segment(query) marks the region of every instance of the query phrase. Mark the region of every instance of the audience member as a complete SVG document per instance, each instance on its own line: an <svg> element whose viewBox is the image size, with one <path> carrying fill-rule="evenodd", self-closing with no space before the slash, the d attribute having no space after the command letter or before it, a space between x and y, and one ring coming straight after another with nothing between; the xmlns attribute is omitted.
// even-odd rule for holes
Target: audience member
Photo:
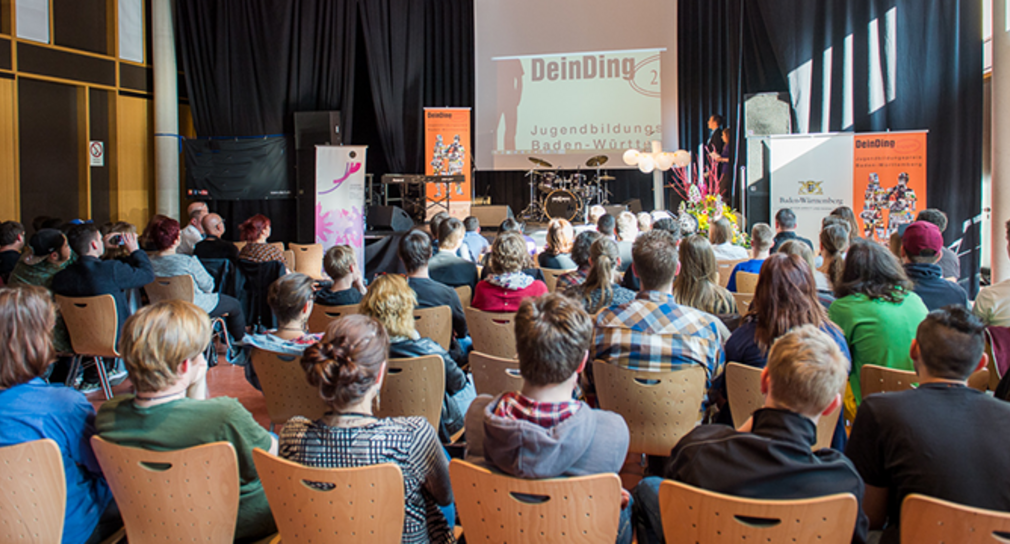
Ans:
<svg viewBox="0 0 1010 544"><path fill-rule="evenodd" d="M1010 278L984 288L980 290L975 300L972 311L977 316L987 325L991 326L1010 327ZM1005 224L1008 254L1010 252L1010 219Z"/></svg>
<svg viewBox="0 0 1010 544"><path fill-rule="evenodd" d="M205 378L207 363L202 352L211 340L211 325L206 313L194 304L178 300L162 302L142 308L126 322L120 346L135 393L120 394L100 406L96 422L97 433L105 440L124 446L163 451L177 450L222 441L231 443L237 456L240 480L239 506L235 539L262 538L276 532L276 527L252 458L252 450L257 447L276 455L277 442L235 398L223 397L201 400L187 397L187 391Z"/></svg>
<svg viewBox="0 0 1010 544"><path fill-rule="evenodd" d="M455 290L443 284L430 279L428 271L428 263L431 256L431 244L430 237L422 231L415 229L407 233L400 241L398 247L398 256L407 271L407 278L408 284L415 294L417 302L417 308L428 308L442 306L449 306L452 314L452 327L455 339L460 340L468 337L466 320L462 304Z"/></svg>
<svg viewBox="0 0 1010 544"><path fill-rule="evenodd" d="M652 229L653 222L653 218L651 214L643 211L636 214L637 224L639 233L647 232Z"/></svg>
<svg viewBox="0 0 1010 544"><path fill-rule="evenodd" d="M627 424L621 416L612 412L594 409L572 397L578 381L588 361L588 352L593 330L592 318L576 302L556 293L523 301L515 319L516 345L523 384L521 391L503 393L495 397L483 394L471 405L467 418L467 457L475 463L484 459L498 469L514 477L536 479L571 477L620 472L626 456L630 440ZM630 543L632 536L629 508L623 508L617 543ZM604 239L597 241L612 244L612 240Z"/></svg>
<svg viewBox="0 0 1010 544"><path fill-rule="evenodd" d="M525 228L524 224L517 221L514 219L510 218L503 221L500 225L498 235L509 232L515 232L523 237L527 250L532 257L537 253L537 246L534 240L525 234Z"/></svg>
<svg viewBox="0 0 1010 544"><path fill-rule="evenodd" d="M544 250L537 257L540 268L555 270L569 270L576 269L577 265L571 256L572 248L574 241L574 229L568 220L561 218L549 221Z"/></svg>
<svg viewBox="0 0 1010 544"><path fill-rule="evenodd" d="M453 542L452 526L437 506L450 506L453 502L447 459L431 426L424 417L377 418L373 412L385 374L389 339L381 324L374 319L360 315L349 315L331 323L322 341L307 349L301 360L308 382L319 389L319 395L332 411L315 422L299 415L288 421L281 431L280 455L288 460L312 467L331 468L350 468L392 463L399 467L403 475L405 510L402 541L411 543L430 542L438 544Z"/></svg>
<svg viewBox="0 0 1010 544"><path fill-rule="evenodd" d="M674 238L679 247L681 239L681 231L679 223L665 211L653 211L653 214L656 218L652 230L661 230L670 233ZM640 283L633 266L630 266L624 273L621 280L621 286L635 292L639 291L640 287Z"/></svg>
<svg viewBox="0 0 1010 544"><path fill-rule="evenodd" d="M101 260L126 259L130 253L123 243L123 236L113 236L117 234L131 233L137 235L137 227L130 223L121 221L107 225L100 230L103 239L108 239L108 243ZM165 218L165 216L159 215L154 216L160 218Z"/></svg>
<svg viewBox="0 0 1010 544"><path fill-rule="evenodd" d="M603 236L598 231L592 230L586 230L577 235L572 245L571 258L577 267L576 269L558 277L555 288L556 292L563 292L584 282L591 266L590 259L590 252L592 244Z"/></svg>
<svg viewBox="0 0 1010 544"><path fill-rule="evenodd" d="M64 234L56 229L40 229L28 241L29 252L17 265L11 275L8 285L12 287L21 286L39 286L51 291L53 277L68 266L76 262L77 256L72 252ZM57 353L72 353L73 351L64 321L57 310L56 319L52 337L53 344Z"/></svg>
<svg viewBox="0 0 1010 544"><path fill-rule="evenodd" d="M830 225L823 228L819 236L820 246L820 255L822 259L822 265L814 271L818 291L831 291L836 281L841 277L844 266L844 257L849 247L849 236L851 232L847 223L840 225Z"/></svg>
<svg viewBox="0 0 1010 544"><path fill-rule="evenodd" d="M736 303L731 293L719 284L718 266L711 245L707 239L698 235L693 235L681 242L679 249L679 263L681 268L673 284L673 294L678 304L685 305L716 316L733 314L737 313Z"/></svg>
<svg viewBox="0 0 1010 544"><path fill-rule="evenodd" d="M439 436L443 443L450 443L452 435L463 427L463 416L475 395L472 384L465 373L447 351L432 339L420 336L415 327L413 312L416 305L416 297L404 278L398 275L384 275L376 278L360 304L360 313L378 320L390 336L389 356L393 358L410 358L436 354L442 358L445 370L445 390L439 427Z"/></svg>
<svg viewBox="0 0 1010 544"><path fill-rule="evenodd" d="M354 249L347 245L335 245L328 249L324 256L323 263L324 272L333 280L331 287L320 289L315 295L315 302L322 305L331 306L340 306L356 304L360 302L366 290L357 263L357 257Z"/></svg>
<svg viewBox="0 0 1010 544"><path fill-rule="evenodd" d="M727 425L701 425L690 432L672 449L671 458L661 476L651 476L642 480L633 491L634 518L638 541L644 544L663 542L663 532L658 493L663 477L709 491L753 499L798 499L819 497L839 493L852 493L864 507L869 507L869 494L864 502L864 484L853 464L839 451L832 449L811 450L817 439L817 421L835 409L841 401L839 392L845 383L847 363L843 354L829 336L812 325L804 325L785 334L775 341L768 356L768 364L761 372L761 391L765 398L764 404L739 431ZM851 542L864 543L868 539L868 520L860 508ZM736 523L731 518L724 523Z"/></svg>
<svg viewBox="0 0 1010 544"><path fill-rule="evenodd" d="M239 258L239 249L234 243L221 239L226 229L222 216L215 213L210 213L203 216L201 224L206 237L194 246L193 254L200 259L227 259L236 262Z"/></svg>
<svg viewBox="0 0 1010 544"><path fill-rule="evenodd" d="M153 244L151 240L151 229L161 221L169 216L161 214L156 214L150 218L142 233L139 235L138 240L140 248L146 251L154 251ZM103 240L105 237L103 234Z"/></svg>
<svg viewBox="0 0 1010 544"><path fill-rule="evenodd" d="M631 212L625 211L620 213L616 219L616 239L621 261L620 272L624 272L632 265L632 250L633 244L639 233L637 218Z"/></svg>
<svg viewBox="0 0 1010 544"><path fill-rule="evenodd" d="M855 215L852 209L846 205L833 209L829 216L837 217L847 223L849 227L848 231L849 239L852 243L862 239L859 234L861 231Z"/></svg>
<svg viewBox="0 0 1010 544"><path fill-rule="evenodd" d="M784 242L791 240L799 240L808 246L813 251L813 245L810 240L799 236L795 233L797 227L795 214L790 208L782 208L775 214L775 226L777 231L771 253L775 253Z"/></svg>
<svg viewBox="0 0 1010 544"><path fill-rule="evenodd" d="M851 421L861 400L860 371L864 363L905 370L912 370L909 348L915 335L916 328L928 312L920 297L912 291L912 285L896 258L878 243L854 244L849 248L841 278L835 285L836 300L831 304L828 314L831 320L843 330L852 355L852 366L846 398L846 417Z"/></svg>
<svg viewBox="0 0 1010 544"><path fill-rule="evenodd" d="M187 209L188 220L188 224L181 232L180 237L181 241L177 253L184 255L193 255L195 246L203 240L205 235L205 231L202 220L209 212L206 202L197 201L190 204Z"/></svg>
<svg viewBox="0 0 1010 544"><path fill-rule="evenodd" d="M215 293L214 280L197 258L191 255L183 255L176 253L181 242L180 225L178 221L169 217L164 217L151 228L151 239L157 252L151 258L151 265L156 277L190 276L193 280L194 288L194 296L192 302L209 314L213 318L223 318L230 338L239 343L245 334L245 319L241 305L237 299L228 295Z"/></svg>
<svg viewBox="0 0 1010 544"><path fill-rule="evenodd" d="M51 342L50 332L55 324L55 312L49 293L41 287L26 286L0 289L0 410L3 425L0 429L0 448L43 439L54 439L62 454L66 496L62 543L83 544L87 542L99 542L110 536L122 525L117 508L90 445L90 439L94 432L95 410L83 394L70 388L46 384L45 377L56 355ZM34 499L22 496L21 501ZM18 497L10 497L16 504Z"/></svg>
<svg viewBox="0 0 1010 544"><path fill-rule="evenodd" d="M594 314L604 308L613 305L618 305L630 302L635 299L636 293L621 286L617 283L621 258L618 254L617 244L608 238L600 237L590 248L590 263L591 267L586 279L582 284L575 286L564 293L580 301L587 312Z"/></svg>
<svg viewBox="0 0 1010 544"><path fill-rule="evenodd" d="M575 226L576 235L586 231L596 231L599 218L603 215L607 213L605 208L601 205L597 204L589 207L586 214L585 223Z"/></svg>
<svg viewBox="0 0 1010 544"><path fill-rule="evenodd" d="M239 253L239 259L255 262L285 261L282 249L267 242L271 233L271 220L261 214L256 214L239 225L241 239L246 242Z"/></svg>
<svg viewBox="0 0 1010 544"><path fill-rule="evenodd" d="M477 285L471 307L490 312L515 312L523 298L540 296L548 292L546 284L542 281L524 273L523 269L530 265L529 258L525 251L526 247L518 233L506 232L499 235L493 242L488 265L491 271L487 279L481 280Z"/></svg>
<svg viewBox="0 0 1010 544"><path fill-rule="evenodd" d="M943 239L940 229L932 223L925 221L917 221L908 225L902 237L901 253L905 272L913 284L913 290L921 299L929 311L954 304L968 307L968 295L957 283L943 279L941 269L938 263L943 247Z"/></svg>
<svg viewBox="0 0 1010 544"><path fill-rule="evenodd" d="M616 241L616 236L615 232L616 226L616 219L612 214L606 213L600 217L597 222L597 231L603 235Z"/></svg>
<svg viewBox="0 0 1010 544"><path fill-rule="evenodd" d="M943 278L960 279L960 261L958 255L950 249L944 246L938 264L941 268ZM941 210L934 208L929 208L920 211L916 218L916 221L925 221L936 225L942 234L946 229L948 225L948 219L946 214Z"/></svg>
<svg viewBox="0 0 1010 544"><path fill-rule="evenodd" d="M442 222L451 217L446 211L441 211L434 214L429 220L428 224L432 240L433 248L433 254L439 251L438 239Z"/></svg>
<svg viewBox="0 0 1010 544"><path fill-rule="evenodd" d="M818 287L817 295L820 302L825 308L829 308L835 299L833 290L829 291L820 289L820 286L832 284L822 272L816 268L814 255L810 247L798 240L788 240L779 247L777 253L789 255L796 255L805 261L813 272L815 283Z"/></svg>
<svg viewBox="0 0 1010 544"><path fill-rule="evenodd" d="M719 219L711 223L709 227L709 240L711 243L713 252L717 261L730 261L747 259L749 255L746 249L733 243L734 234L732 226L729 220L725 217L720 217Z"/></svg>
<svg viewBox="0 0 1010 544"><path fill-rule="evenodd" d="M315 294L313 288L313 279L301 273L290 273L279 278L269 285L267 293L267 301L278 323L277 330L246 334L242 342L246 347L259 349L287 355L300 356L307 347L318 341L322 335L321 331L317 333L308 332L308 321L313 309L313 298ZM248 363L245 367L246 380L257 389L262 390L254 366Z"/></svg>
<svg viewBox="0 0 1010 544"><path fill-rule="evenodd" d="M5 221L0 224L0 277L6 285L9 281L9 277L21 258L23 249L25 244L25 230L22 224L16 221Z"/></svg>
<svg viewBox="0 0 1010 544"><path fill-rule="evenodd" d="M447 217L439 224L438 239L439 251L431 257L428 264L429 276L434 280L451 287L468 286L474 291L478 280L476 265L469 260L457 256L457 252L462 247L465 230L462 222L455 218Z"/></svg>
<svg viewBox="0 0 1010 544"><path fill-rule="evenodd" d="M119 331L130 314L125 291L142 287L155 280L155 275L147 255L139 248L136 235L131 233L111 234L103 240L96 225L86 223L72 228L67 236L70 247L78 256L78 261L68 266L53 276L52 289L56 294L72 297L84 297L110 294L115 298ZM120 236L129 254L124 260L100 261L109 239L113 236Z"/></svg>
<svg viewBox="0 0 1010 544"><path fill-rule="evenodd" d="M773 238L774 234L770 226L765 223L757 223L752 227L751 234L751 238L750 259L736 264L731 273L727 286L727 290L731 292L737 292L736 282L737 272L743 272L757 274L761 271L762 264L768 258L770 250L773 244Z"/></svg>
<svg viewBox="0 0 1010 544"><path fill-rule="evenodd" d="M484 255L490 248L490 243L481 233L481 228L478 218L474 216L469 216L462 221L467 232L464 236L463 243L468 249L470 255L474 263L480 263Z"/></svg>
<svg viewBox="0 0 1010 544"><path fill-rule="evenodd" d="M866 483L866 495L863 507L873 529L883 528L882 544L899 543L901 505L908 495L916 493L973 507L1005 512L1010 510L1010 494L998 480L1010 471L1010 461L1003 441L1010 431L1010 405L966 386L967 377L978 369L985 368L988 360L984 352L984 325L963 306L956 305L932 311L919 325L910 350L919 387L907 391L873 395L864 399L854 423L846 453Z"/></svg>
<svg viewBox="0 0 1010 544"><path fill-rule="evenodd" d="M677 242L671 233L655 229L639 236L633 248L634 267L640 277L641 289L634 301L604 309L596 317L592 358L637 370L660 371L674 370L685 365L699 365L705 368L708 381L720 372L724 360L720 342L720 322L714 316L676 302L672 294L675 272L679 268Z"/></svg>

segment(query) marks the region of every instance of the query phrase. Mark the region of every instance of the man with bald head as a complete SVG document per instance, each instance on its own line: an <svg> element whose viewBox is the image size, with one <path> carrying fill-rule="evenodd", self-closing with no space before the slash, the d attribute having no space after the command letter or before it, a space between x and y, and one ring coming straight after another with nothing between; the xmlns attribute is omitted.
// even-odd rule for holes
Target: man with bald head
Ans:
<svg viewBox="0 0 1010 544"><path fill-rule="evenodd" d="M195 246L204 239L204 232L202 224L202 218L208 214L208 208L206 203L198 201L190 204L187 210L189 223L180 233L180 244L176 251L180 254L193 255Z"/></svg>
<svg viewBox="0 0 1010 544"><path fill-rule="evenodd" d="M231 242L220 239L225 231L225 225L221 216L215 213L209 213L203 216L201 225L206 237L195 246L193 255L201 259L229 259L233 261L238 261L239 249Z"/></svg>

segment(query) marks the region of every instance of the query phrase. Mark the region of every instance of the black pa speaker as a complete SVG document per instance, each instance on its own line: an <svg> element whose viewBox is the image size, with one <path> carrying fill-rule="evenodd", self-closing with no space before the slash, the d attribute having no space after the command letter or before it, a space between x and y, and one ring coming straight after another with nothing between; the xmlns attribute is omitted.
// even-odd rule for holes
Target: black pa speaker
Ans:
<svg viewBox="0 0 1010 544"><path fill-rule="evenodd" d="M628 200L623 203L627 209L629 211L635 214L641 213L643 210L641 200L636 198Z"/></svg>
<svg viewBox="0 0 1010 544"><path fill-rule="evenodd" d="M606 212L616 218L621 212L628 211L628 207L624 204L618 205L610 205L604 206Z"/></svg>
<svg viewBox="0 0 1010 544"><path fill-rule="evenodd" d="M397 232L404 232L410 230L413 226L413 222L409 215L403 209L396 206L372 206L369 210L367 216L367 223L370 230L389 230Z"/></svg>
<svg viewBox="0 0 1010 544"><path fill-rule="evenodd" d="M306 149L311 150L317 145L341 145L342 141L340 129L340 111L308 111L308 112L294 112L295 146L296 150Z"/></svg>

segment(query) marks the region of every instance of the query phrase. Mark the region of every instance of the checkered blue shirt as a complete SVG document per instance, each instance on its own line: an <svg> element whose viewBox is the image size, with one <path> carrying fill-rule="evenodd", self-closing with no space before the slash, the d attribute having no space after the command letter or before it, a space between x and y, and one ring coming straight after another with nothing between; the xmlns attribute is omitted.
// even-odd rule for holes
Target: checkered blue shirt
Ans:
<svg viewBox="0 0 1010 544"><path fill-rule="evenodd" d="M596 318L593 358L613 363L632 370L663 371L675 370L684 365L695 364L704 366L707 372L707 384L721 372L724 358L715 317L690 307L677 304L672 295L656 291L642 291L633 301L603 309Z"/></svg>

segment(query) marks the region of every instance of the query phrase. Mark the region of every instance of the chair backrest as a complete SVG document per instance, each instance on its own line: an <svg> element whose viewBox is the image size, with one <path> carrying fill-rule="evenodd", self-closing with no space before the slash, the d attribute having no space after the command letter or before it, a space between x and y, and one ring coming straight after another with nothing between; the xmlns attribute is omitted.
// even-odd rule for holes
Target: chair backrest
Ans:
<svg viewBox="0 0 1010 544"><path fill-rule="evenodd" d="M558 278L560 276L575 270L576 269L557 269L541 268L547 288L548 288L549 292L555 292Z"/></svg>
<svg viewBox="0 0 1010 544"><path fill-rule="evenodd" d="M283 242L271 242L268 244L277 248L282 252L286 251L285 246Z"/></svg>
<svg viewBox="0 0 1010 544"><path fill-rule="evenodd" d="M593 367L598 399L600 407L621 414L626 421L630 432L629 452L661 456L668 456L679 440L696 425L700 418L700 411L706 383L706 370L698 364L672 371L656 372L632 370L602 361L594 361Z"/></svg>
<svg viewBox="0 0 1010 544"><path fill-rule="evenodd" d="M333 541L388 543L392 544L401 542L405 507L403 477L399 467L391 463L352 468L321 468L309 467L283 459L257 448L252 451L254 461L282 540L286 543L311 542L325 534L324 540Z"/></svg>
<svg viewBox="0 0 1010 544"><path fill-rule="evenodd" d="M472 297L472 290L470 286L466 285L462 285L454 288L461 303L464 308L469 308L471 303Z"/></svg>
<svg viewBox="0 0 1010 544"><path fill-rule="evenodd" d="M288 270L294 271L296 266L296 256L294 251L290 250L284 250L283 253L285 264Z"/></svg>
<svg viewBox="0 0 1010 544"><path fill-rule="evenodd" d="M760 390L760 381L761 369L756 367L730 361L725 368L725 376L727 395L734 427L740 427L753 412L762 407L764 403L764 396Z"/></svg>
<svg viewBox="0 0 1010 544"><path fill-rule="evenodd" d="M419 357L395 359L390 359L387 363L387 370L381 387L379 407L376 411L377 417L423 416L438 430L445 387L445 363L440 355L429 355Z"/></svg>
<svg viewBox="0 0 1010 544"><path fill-rule="evenodd" d="M429 338L435 341L445 350L449 350L452 337L452 314L449 306L439 306L430 308L416 309L412 312L415 320L415 327L420 336Z"/></svg>
<svg viewBox="0 0 1010 544"><path fill-rule="evenodd" d="M61 541L63 531L66 501L66 478L60 449L56 442L50 439L43 439L0 448L0 479L3 483L0 501L0 541L44 544Z"/></svg>
<svg viewBox="0 0 1010 544"><path fill-rule="evenodd" d="M515 314L511 313L492 313L469 307L465 309L468 330L473 341L473 349L493 356L505 358L515 358L516 353L515 342L514 322Z"/></svg>
<svg viewBox="0 0 1010 544"><path fill-rule="evenodd" d="M323 270L323 264L324 252L323 245L318 243L312 244L301 244L289 243L289 251L293 251L294 259L294 266L291 268L296 272L303 273L315 279L320 279L324 277Z"/></svg>
<svg viewBox="0 0 1010 544"><path fill-rule="evenodd" d="M193 302L194 298L195 288L193 277L188 274L183 275L166 277L159 277L144 287L146 293L151 304L171 300L180 300L188 302Z"/></svg>
<svg viewBox="0 0 1010 544"><path fill-rule="evenodd" d="M732 293L734 299L737 307L737 314L744 317L748 312L754 297L754 293Z"/></svg>
<svg viewBox="0 0 1010 544"><path fill-rule="evenodd" d="M902 544L958 543L963 544L990 544L1010 542L1010 513L971 507L918 494L909 494L902 503L900 532Z"/></svg>
<svg viewBox="0 0 1010 544"><path fill-rule="evenodd" d="M91 297L67 297L54 295L68 332L75 354L103 357L120 357L116 347L116 340L118 329L118 320L115 300L112 295L107 294Z"/></svg>
<svg viewBox="0 0 1010 544"><path fill-rule="evenodd" d="M755 293L759 277L759 274L741 271L738 271L736 275L736 288L738 293L748 293L752 294Z"/></svg>
<svg viewBox="0 0 1010 544"><path fill-rule="evenodd" d="M911 389L918 383L918 377L915 372L876 365L866 364L860 368L860 386L862 398L872 394L887 392L893 392Z"/></svg>
<svg viewBox="0 0 1010 544"><path fill-rule="evenodd" d="M730 279L732 272L736 265L747 260L748 259L742 259L740 260L725 260L717 261L717 264L719 276L719 282L722 287L726 287Z"/></svg>
<svg viewBox="0 0 1010 544"><path fill-rule="evenodd" d="M619 527L621 484L617 474L598 474L589 476L539 480L527 480L494 473L465 461L454 459L450 463L450 475L458 514L469 542L615 542Z"/></svg>
<svg viewBox="0 0 1010 544"><path fill-rule="evenodd" d="M244 246L248 244L248 242L246 241L235 241L237 242L233 242L237 249L240 251L244 248Z"/></svg>
<svg viewBox="0 0 1010 544"><path fill-rule="evenodd" d="M234 448L229 442L217 442L179 450L162 452L117 445L94 435L91 440L92 447L121 513L128 539L138 542L171 541L193 541L229 543L233 542L240 497L238 463Z"/></svg>
<svg viewBox="0 0 1010 544"><path fill-rule="evenodd" d="M780 500L764 500L741 498L708 491L670 480L664 480L660 485L659 502L664 534L667 542L674 544L703 542L707 544L750 542L847 544L851 542L858 511L857 499L850 492L806 499Z"/></svg>
<svg viewBox="0 0 1010 544"><path fill-rule="evenodd" d="M359 313L359 304L339 306L330 306L315 304L307 322L310 333L324 333L330 322L344 316Z"/></svg>
<svg viewBox="0 0 1010 544"><path fill-rule="evenodd" d="M475 351L471 351L468 359L472 374L475 388L477 394L489 394L493 396L504 392L519 391L523 385L523 379L519 371L519 365L517 360L500 358Z"/></svg>
<svg viewBox="0 0 1010 544"><path fill-rule="evenodd" d="M251 354L251 362L261 385L268 414L273 425L283 425L292 417L300 415L312 420L318 419L329 409L320 397L318 388L309 384L300 363L300 357L285 355L254 348Z"/></svg>

